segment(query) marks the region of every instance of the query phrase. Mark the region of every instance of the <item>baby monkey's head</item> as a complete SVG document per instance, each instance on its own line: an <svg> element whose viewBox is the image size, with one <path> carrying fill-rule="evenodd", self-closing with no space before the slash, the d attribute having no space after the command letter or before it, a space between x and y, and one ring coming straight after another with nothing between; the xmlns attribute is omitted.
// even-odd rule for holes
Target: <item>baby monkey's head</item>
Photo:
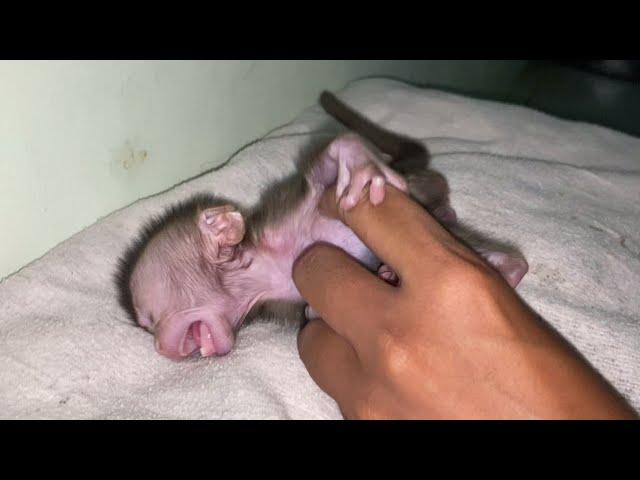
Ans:
<svg viewBox="0 0 640 480"><path fill-rule="evenodd" d="M119 289L120 303L137 323L154 334L156 351L176 361L198 352L203 356L224 355L232 349L237 328L252 305L242 274L251 261L243 250L242 240L245 236L245 223L242 213L232 204L209 195L200 194L172 207L143 227L139 235L120 260L116 278Z"/></svg>

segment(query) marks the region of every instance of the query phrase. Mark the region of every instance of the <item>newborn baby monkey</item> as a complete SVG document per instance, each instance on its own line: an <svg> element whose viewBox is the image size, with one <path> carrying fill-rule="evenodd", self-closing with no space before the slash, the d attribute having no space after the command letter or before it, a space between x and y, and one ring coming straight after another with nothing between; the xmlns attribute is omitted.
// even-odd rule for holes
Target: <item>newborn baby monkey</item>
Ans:
<svg viewBox="0 0 640 480"><path fill-rule="evenodd" d="M336 200L345 210L354 207L364 193L374 205L384 201L386 183L410 194L447 228L477 251L515 288L528 269L527 262L515 249L489 241L456 225L456 214L449 204L448 184L442 175L428 168L428 152L420 143L382 129L349 108L334 96L326 92L320 96L320 103L327 112L352 130L335 138L316 155L306 160L297 173L269 189L255 208L246 212L229 202L204 193L173 207L144 227L138 238L121 259L116 277L122 305L139 325L154 334L156 351L176 361L199 353L203 357L226 354L232 349L237 331L245 319L258 313L277 310L280 315L300 315L304 302L292 281L292 265L301 253L313 244L323 242L338 246L390 283L396 284L400 281L392 270L379 262L351 230L339 221L322 216L318 210L319 199L328 187L336 185ZM307 308L308 317L314 313Z"/></svg>

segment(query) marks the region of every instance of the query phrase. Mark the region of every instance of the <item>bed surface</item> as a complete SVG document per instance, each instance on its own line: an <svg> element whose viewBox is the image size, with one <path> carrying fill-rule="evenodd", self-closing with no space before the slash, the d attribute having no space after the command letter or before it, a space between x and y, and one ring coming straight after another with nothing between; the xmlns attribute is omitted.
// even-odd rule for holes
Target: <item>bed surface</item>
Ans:
<svg viewBox="0 0 640 480"><path fill-rule="evenodd" d="M241 151L224 167L114 213L62 243L41 258L0 283L0 418L149 419L157 418L184 419L250 418L271 419L341 419L337 405L311 381L296 353L296 324L258 321L241 329L234 350L226 357L174 363L155 353L151 335L132 325L117 303L112 275L118 258L143 221L173 202L200 191L210 191L250 206L268 182L292 172L297 158L311 143L327 139L343 129L317 106L304 111L295 120ZM382 126L423 140L432 154L432 166L446 175L450 183L452 203L460 219L484 232L518 244L531 266L517 292L565 337L639 410L640 404L640 139L593 125L561 120L526 108L468 98L434 90L420 89L391 80L371 79L351 83L338 96Z"/></svg>

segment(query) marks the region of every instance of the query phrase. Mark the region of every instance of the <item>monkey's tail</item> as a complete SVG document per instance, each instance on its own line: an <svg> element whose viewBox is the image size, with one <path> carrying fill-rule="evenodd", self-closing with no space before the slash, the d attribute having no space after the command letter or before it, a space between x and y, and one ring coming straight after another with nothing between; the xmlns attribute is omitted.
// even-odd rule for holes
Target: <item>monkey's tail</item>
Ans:
<svg viewBox="0 0 640 480"><path fill-rule="evenodd" d="M348 106L333 94L327 91L323 91L320 96L319 102L325 111L348 128L368 139L382 151L390 155L394 159L389 165L400 173L404 174L425 169L428 165L429 155L425 146L414 140L389 131L375 124Z"/></svg>

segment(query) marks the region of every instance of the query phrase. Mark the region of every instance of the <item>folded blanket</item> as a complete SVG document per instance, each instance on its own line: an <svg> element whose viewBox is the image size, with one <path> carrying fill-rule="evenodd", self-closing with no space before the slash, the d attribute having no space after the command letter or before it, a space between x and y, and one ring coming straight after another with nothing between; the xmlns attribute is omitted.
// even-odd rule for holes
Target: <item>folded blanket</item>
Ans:
<svg viewBox="0 0 640 480"><path fill-rule="evenodd" d="M118 305L111 277L118 257L144 221L173 202L200 191L210 191L250 206L269 182L291 172L298 157L313 143L325 140L343 129L315 106L290 123L241 151L227 165L114 213L76 235L0 284L0 418L297 418L324 419L341 418L337 405L312 382L298 357L296 346L297 325L259 320L241 329L235 349L227 357L173 362L155 354L151 335L132 325ZM568 340L638 409L640 400L640 140L602 127L561 120L526 108L468 98L433 90L421 89L390 80L370 79L354 82L339 94L346 102L385 127L423 140L432 154L432 165L450 179L452 203L461 220L495 237L517 243L530 263L530 270L518 290L521 296Z"/></svg>

